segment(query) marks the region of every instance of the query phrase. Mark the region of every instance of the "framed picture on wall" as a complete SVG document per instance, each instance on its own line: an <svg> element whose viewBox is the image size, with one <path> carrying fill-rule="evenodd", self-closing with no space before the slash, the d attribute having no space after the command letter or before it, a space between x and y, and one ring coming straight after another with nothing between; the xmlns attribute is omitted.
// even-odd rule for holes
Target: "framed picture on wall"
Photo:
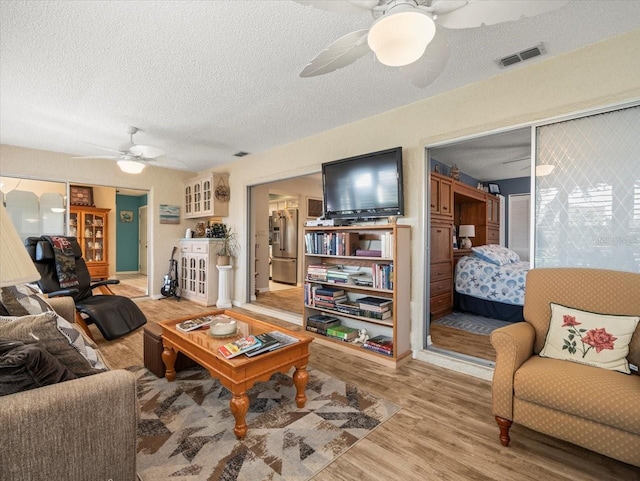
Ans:
<svg viewBox="0 0 640 481"><path fill-rule="evenodd" d="M494 194L500 194L500 189L498 184L494 183L489 183L488 185L489 193Z"/></svg>
<svg viewBox="0 0 640 481"><path fill-rule="evenodd" d="M180 206L175 205L160 204L159 209L159 224L180 224Z"/></svg>
<svg viewBox="0 0 640 481"><path fill-rule="evenodd" d="M321 199L308 197L307 200L307 218L315 218L319 217L323 215L323 202Z"/></svg>
<svg viewBox="0 0 640 481"><path fill-rule="evenodd" d="M127 223L132 223L134 220L134 212L129 210L122 210L119 212L120 218L120 222Z"/></svg>
<svg viewBox="0 0 640 481"><path fill-rule="evenodd" d="M70 197L69 201L71 205L88 206L94 206L93 197L93 188L85 186L78 186L70 185Z"/></svg>

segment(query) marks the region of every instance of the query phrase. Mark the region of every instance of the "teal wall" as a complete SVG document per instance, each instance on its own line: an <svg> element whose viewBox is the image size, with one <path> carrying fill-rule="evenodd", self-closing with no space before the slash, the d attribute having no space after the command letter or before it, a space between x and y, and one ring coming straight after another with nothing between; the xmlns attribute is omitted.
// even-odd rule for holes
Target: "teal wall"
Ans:
<svg viewBox="0 0 640 481"><path fill-rule="evenodd" d="M138 271L139 247L138 236L139 238L139 223L138 208L147 204L147 195L139 196L132 196L116 194L116 272L125 272ZM122 211L129 211L133 212L133 222L122 222L120 212Z"/></svg>

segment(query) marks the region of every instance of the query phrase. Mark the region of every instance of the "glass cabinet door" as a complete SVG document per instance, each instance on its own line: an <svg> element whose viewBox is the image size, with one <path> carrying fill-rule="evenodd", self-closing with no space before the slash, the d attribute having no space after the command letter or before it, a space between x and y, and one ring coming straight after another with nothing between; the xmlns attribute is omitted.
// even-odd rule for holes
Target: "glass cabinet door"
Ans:
<svg viewBox="0 0 640 481"><path fill-rule="evenodd" d="M76 237L78 237L78 222L79 214L77 213L72 212L70 213L69 230L69 236Z"/></svg>
<svg viewBox="0 0 640 481"><path fill-rule="evenodd" d="M104 236L105 214L84 213L84 230L83 234L84 240L83 248L86 262L98 262L103 261L104 243Z"/></svg>

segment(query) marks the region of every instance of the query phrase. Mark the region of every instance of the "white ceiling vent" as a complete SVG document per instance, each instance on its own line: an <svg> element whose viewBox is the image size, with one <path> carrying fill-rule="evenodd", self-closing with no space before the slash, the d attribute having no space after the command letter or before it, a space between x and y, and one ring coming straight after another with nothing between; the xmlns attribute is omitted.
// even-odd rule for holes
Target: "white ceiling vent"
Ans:
<svg viewBox="0 0 640 481"><path fill-rule="evenodd" d="M512 65L547 53L546 49L543 43L542 43L517 53L509 55L497 60L498 65L504 68Z"/></svg>

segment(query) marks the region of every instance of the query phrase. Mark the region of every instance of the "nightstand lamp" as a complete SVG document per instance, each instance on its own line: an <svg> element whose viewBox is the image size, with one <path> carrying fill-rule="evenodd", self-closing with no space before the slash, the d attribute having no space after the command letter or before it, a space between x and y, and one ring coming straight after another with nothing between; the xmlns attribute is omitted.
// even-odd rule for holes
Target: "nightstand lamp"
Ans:
<svg viewBox="0 0 640 481"><path fill-rule="evenodd" d="M460 225L458 234L461 239L462 237L461 244L462 249L468 249L472 247L471 241L468 237L475 237L475 225Z"/></svg>
<svg viewBox="0 0 640 481"><path fill-rule="evenodd" d="M41 277L22 242L20 237L13 224L11 219L4 206L0 204L0 287L5 287L39 280Z"/></svg>

